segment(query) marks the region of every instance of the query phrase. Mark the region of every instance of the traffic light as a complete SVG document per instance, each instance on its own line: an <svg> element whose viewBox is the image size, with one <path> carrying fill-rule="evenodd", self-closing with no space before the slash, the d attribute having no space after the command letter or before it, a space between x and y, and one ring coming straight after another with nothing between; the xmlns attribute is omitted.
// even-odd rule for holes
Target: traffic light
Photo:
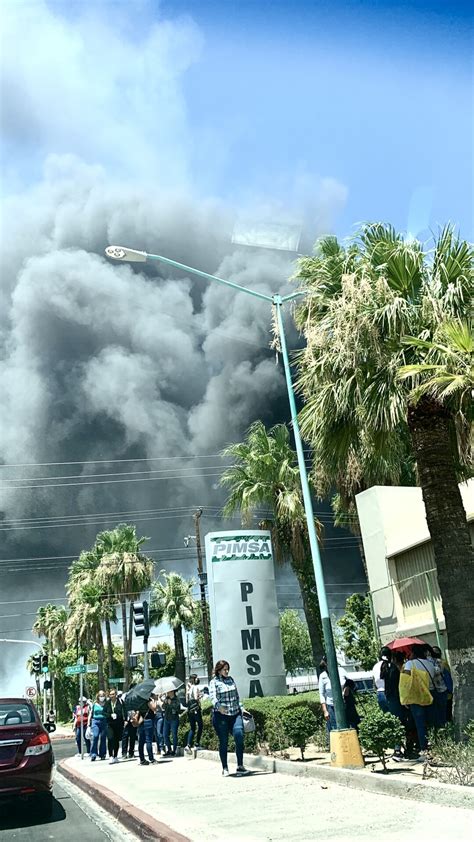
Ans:
<svg viewBox="0 0 474 842"><path fill-rule="evenodd" d="M41 659L41 672L43 673L47 673L49 672L49 668L48 661L49 663L48 655L44 654Z"/></svg>
<svg viewBox="0 0 474 842"><path fill-rule="evenodd" d="M40 654L36 654L32 656L32 664L33 672L38 675L41 671L41 656Z"/></svg>
<svg viewBox="0 0 474 842"><path fill-rule="evenodd" d="M149 628L148 605L147 601L135 602L132 607L133 611L133 619L135 636L144 638L144 641L147 641L149 636Z"/></svg>
<svg viewBox="0 0 474 842"><path fill-rule="evenodd" d="M136 655L130 655L129 658L129 668L132 669L137 669L138 663L138 656Z"/></svg>
<svg viewBox="0 0 474 842"><path fill-rule="evenodd" d="M43 685L43 689L45 690L49 690L52 689L52 681L50 680L45 680Z"/></svg>
<svg viewBox="0 0 474 842"><path fill-rule="evenodd" d="M151 652L151 665L152 669L159 669L160 667L165 665L166 661L166 654L163 652Z"/></svg>

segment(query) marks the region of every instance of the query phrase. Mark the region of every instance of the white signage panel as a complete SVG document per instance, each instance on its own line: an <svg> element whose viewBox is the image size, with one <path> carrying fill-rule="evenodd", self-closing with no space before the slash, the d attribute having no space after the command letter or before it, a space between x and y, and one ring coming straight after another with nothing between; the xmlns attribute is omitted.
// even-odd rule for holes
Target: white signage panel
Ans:
<svg viewBox="0 0 474 842"><path fill-rule="evenodd" d="M272 695L286 695L286 683L275 584L273 558L269 531L248 529L209 533L205 539L214 662L223 658L230 663L231 673L236 681L241 698Z"/></svg>

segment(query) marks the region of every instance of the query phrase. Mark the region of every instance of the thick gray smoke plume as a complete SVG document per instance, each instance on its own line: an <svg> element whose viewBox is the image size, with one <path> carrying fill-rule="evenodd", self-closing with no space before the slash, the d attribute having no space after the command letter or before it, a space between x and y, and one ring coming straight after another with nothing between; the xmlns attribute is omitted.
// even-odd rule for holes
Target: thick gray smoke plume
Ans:
<svg viewBox="0 0 474 842"><path fill-rule="evenodd" d="M101 526L21 529L12 519L219 505L218 458L183 461L192 456L217 453L225 443L237 439L254 419L275 420L275 408L284 393L282 373L269 349L271 311L265 303L154 265L137 270L129 265L111 265L104 257L104 247L113 242L162 254L268 293L287 289L293 262L284 252L242 249L230 245L236 209L197 194L193 186L191 146L180 79L199 54L201 36L191 21L161 22L133 44L119 19L117 30L91 14L71 22L54 15L45 4L7 4L2 73L7 93L3 103L7 187L2 228L0 311L1 368L0 464L183 457L166 462L3 468L0 505L4 518L0 567L2 602L35 597L42 601L62 595L68 561L15 561L24 558L73 555L92 543ZM30 489L26 478L80 475L166 468L179 478L147 481ZM138 531L151 536L153 548L182 547L182 537L193 529L189 513L185 519L137 520ZM36 604L4 610L0 636L26 636ZM343 188L326 180L312 202L322 220L343 200ZM159 564L189 573L194 565L165 553ZM220 522L203 523L204 531Z"/></svg>

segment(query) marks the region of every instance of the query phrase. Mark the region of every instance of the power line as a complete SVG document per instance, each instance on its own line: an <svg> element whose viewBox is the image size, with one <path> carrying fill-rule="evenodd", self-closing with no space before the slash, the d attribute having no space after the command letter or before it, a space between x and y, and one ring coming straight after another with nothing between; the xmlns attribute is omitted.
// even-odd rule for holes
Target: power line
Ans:
<svg viewBox="0 0 474 842"><path fill-rule="evenodd" d="M165 460L173 460L180 459L185 460L198 459L221 458L222 454L219 453L215 454L199 454L168 456L131 458L121 459L90 460L68 461L44 462L16 463L10 463L0 464L0 468L37 467L44 467L66 465L110 464L119 463L128 463L149 462ZM305 449L304 453L311 453L311 449Z"/></svg>
<svg viewBox="0 0 474 842"><path fill-rule="evenodd" d="M83 482L51 483L39 485L26 485L8 486L8 490L31 489L38 489L45 488L83 486L111 484L119 484L133 482L145 482L182 479L189 479L187 478L197 479L209 477L221 476L222 471L204 474L200 473L193 474L175 475L164 477L143 477L136 479L131 478L118 480L101 480L97 482L89 481Z"/></svg>
<svg viewBox="0 0 474 842"><path fill-rule="evenodd" d="M107 477L124 476L147 474L158 474L167 473L177 469L175 465L174 467L150 470L117 472L109 473L99 473L72 475L64 475L37 477L17 477L4 479L1 481L9 483L14 482L32 481L37 482L54 479L78 479ZM202 470L226 469L234 465L211 465L209 466L202 466ZM183 470L189 470L189 466L183 466Z"/></svg>

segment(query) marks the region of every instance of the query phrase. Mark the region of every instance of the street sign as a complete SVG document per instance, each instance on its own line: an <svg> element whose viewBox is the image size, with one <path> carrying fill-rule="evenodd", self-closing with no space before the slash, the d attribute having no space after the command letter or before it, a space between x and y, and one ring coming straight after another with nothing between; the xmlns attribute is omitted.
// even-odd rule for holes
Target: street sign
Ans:
<svg viewBox="0 0 474 842"><path fill-rule="evenodd" d="M25 691L25 694L26 698L34 698L36 695L36 688L34 687L27 687Z"/></svg>
<svg viewBox="0 0 474 842"><path fill-rule="evenodd" d="M65 674L69 676L74 675L82 674L86 673L86 666L84 665L79 664L75 665L69 666L65 668Z"/></svg>
<svg viewBox="0 0 474 842"><path fill-rule="evenodd" d="M85 672L89 674L92 673L97 673L98 671L98 664L87 664L85 670Z"/></svg>
<svg viewBox="0 0 474 842"><path fill-rule="evenodd" d="M121 677L123 678L110 678L108 682L109 684L113 685L117 685L125 682L125 678Z"/></svg>

